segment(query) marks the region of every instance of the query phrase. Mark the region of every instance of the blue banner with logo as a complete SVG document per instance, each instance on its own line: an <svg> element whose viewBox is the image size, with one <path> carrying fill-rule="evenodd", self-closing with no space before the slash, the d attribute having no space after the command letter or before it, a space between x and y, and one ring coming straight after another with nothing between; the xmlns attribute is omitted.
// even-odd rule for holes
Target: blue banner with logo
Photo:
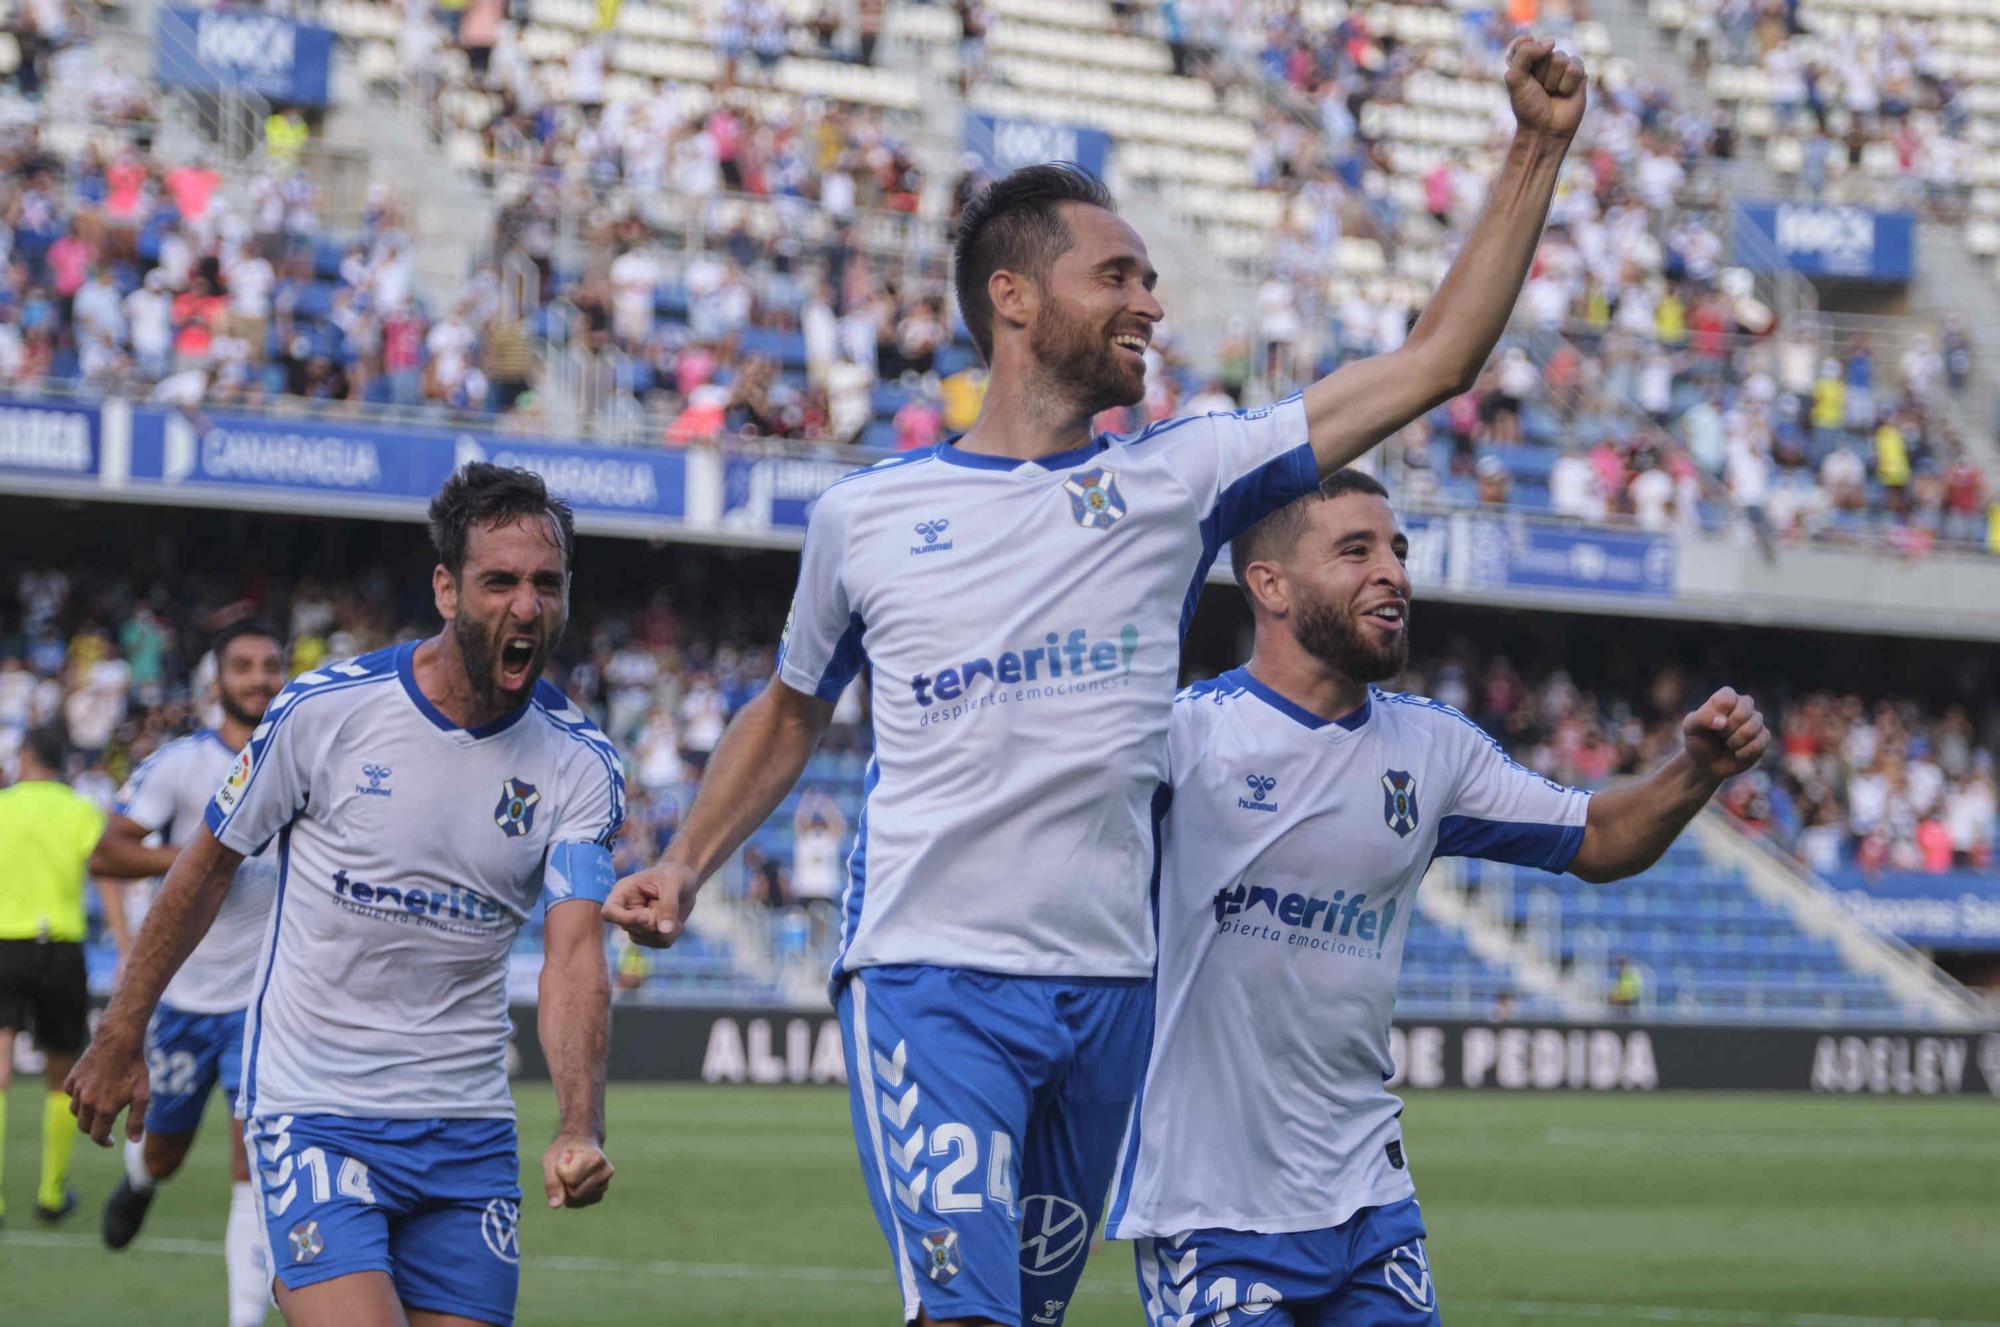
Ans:
<svg viewBox="0 0 2000 1327"><path fill-rule="evenodd" d="M1467 522L1467 542L1453 555L1465 558L1464 575L1474 585L1671 598L1675 590L1676 545L1671 538L1633 533L1579 530L1500 517L1478 517Z"/></svg>
<svg viewBox="0 0 2000 1327"><path fill-rule="evenodd" d="M276 103L321 107L329 103L329 75L334 35L332 31L258 9L224 7L203 9L169 8L160 10L153 43L155 77L164 84L206 92L240 87Z"/></svg>
<svg viewBox="0 0 2000 1327"><path fill-rule="evenodd" d="M251 493L326 498L330 506L424 504L456 467L475 459L535 471L582 516L682 519L685 514L684 462L680 453L594 447L471 431L421 430L218 412L193 412L143 407L132 410L129 482L132 487L238 489Z"/></svg>
<svg viewBox="0 0 2000 1327"><path fill-rule="evenodd" d="M811 506L830 485L856 468L849 462L728 454L723 459L722 522L725 528L736 530L804 529Z"/></svg>
<svg viewBox="0 0 2000 1327"><path fill-rule="evenodd" d="M1815 203L1739 203L1735 209L1735 261L1754 270L1768 270L1772 253L1803 275L1884 282L1906 282L1915 275L1915 219L1912 213Z"/></svg>
<svg viewBox="0 0 2000 1327"><path fill-rule="evenodd" d="M1055 161L1071 161L1100 178L1104 173L1109 150L1109 136L1101 131L1076 125L1016 117L970 114L964 117L963 150L978 159L977 170L990 175L1003 175L1021 167Z"/></svg>
<svg viewBox="0 0 2000 1327"><path fill-rule="evenodd" d="M0 484L9 476L54 479L93 478L100 472L100 412L96 407L8 398L0 400Z"/></svg>
<svg viewBox="0 0 2000 1327"><path fill-rule="evenodd" d="M1868 875L1856 870L1847 870L1825 877L1845 911L1871 928L1922 948L1954 950L2000 950L2000 878L1964 872L1937 874L1898 872Z"/></svg>

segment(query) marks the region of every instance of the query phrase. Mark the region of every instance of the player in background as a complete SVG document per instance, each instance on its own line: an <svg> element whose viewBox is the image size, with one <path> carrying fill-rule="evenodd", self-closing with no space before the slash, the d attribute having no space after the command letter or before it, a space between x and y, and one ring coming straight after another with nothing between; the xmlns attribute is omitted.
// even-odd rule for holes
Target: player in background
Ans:
<svg viewBox="0 0 2000 1327"><path fill-rule="evenodd" d="M145 1034L150 1093L143 1142L126 1142L125 1174L105 1203L100 1230L108 1247L122 1250L137 1235L160 1182L175 1174L184 1161L214 1089L220 1084L233 1110L239 1090L245 1014L276 890L277 866L268 851L244 859L208 932L169 981ZM123 787L88 866L99 878L156 882L200 829L208 802L285 682L281 644L274 630L247 620L226 628L212 644L222 722L167 743L140 765ZM230 1327L253 1327L264 1320L269 1300L270 1263L240 1130L230 1129L232 1189L225 1244Z"/></svg>
<svg viewBox="0 0 2000 1327"><path fill-rule="evenodd" d="M610 845L623 820L623 779L613 747L541 674L566 625L574 535L570 511L530 472L472 462L447 481L430 505L435 603L446 625L439 634L305 672L279 694L206 809L203 827L175 859L89 1052L71 1075L79 1126L105 1145L121 1109L148 1098L141 1035L167 984L220 910L243 858L275 839L277 897L247 1019L241 1103L275 1270L277 1303L293 1327L422 1327L512 1323L519 1271L519 1161L506 1070L508 952L538 901L546 907L538 1025L560 1107L559 1133L542 1157L549 1206L585 1206L601 1198L613 1172L601 1149L609 987L599 906L612 885Z"/></svg>
<svg viewBox="0 0 2000 1327"><path fill-rule="evenodd" d="M960 311L992 373L980 418L963 437L859 471L830 487L813 512L776 682L743 709L716 752L682 829L657 865L620 882L605 912L641 943L666 945L681 933L701 887L792 788L843 689L865 664L871 670L876 747L843 897L834 993L847 1045L852 1111L865 1184L889 1245L906 1321L1060 1324L1075 1286L1143 1067L1155 953L1147 889L1153 861L1152 796L1161 778L1182 633L1207 569L1225 541L1475 379L1516 300L1586 96L1584 70L1549 44L1522 38L1508 49L1506 78L1519 127L1481 219L1402 349L1350 365L1267 409L1166 420L1132 436L1090 435L1096 413L1142 399L1147 341L1163 315L1145 246L1095 180L1072 167L1028 167L989 187L963 213L953 263Z"/></svg>
<svg viewBox="0 0 2000 1327"><path fill-rule="evenodd" d="M1158 896L1159 982L1150 1066L1112 1200L1111 1235L1134 1239L1140 1288L1151 1327L1211 1327L1253 1320L1265 1327L1417 1327L1439 1319L1390 1073L1389 1034L1397 977L1418 885L1434 857L1472 856L1609 882L1650 867L1726 779L1754 766L1771 740L1750 698L1722 688L1683 721L1683 749L1650 776L1594 795L1552 783L1514 763L1470 719L1435 701L1370 686L1401 671L1408 655L1407 540L1380 484L1347 470L1237 538L1231 560L1256 622L1250 663L1182 692L1173 709Z"/></svg>

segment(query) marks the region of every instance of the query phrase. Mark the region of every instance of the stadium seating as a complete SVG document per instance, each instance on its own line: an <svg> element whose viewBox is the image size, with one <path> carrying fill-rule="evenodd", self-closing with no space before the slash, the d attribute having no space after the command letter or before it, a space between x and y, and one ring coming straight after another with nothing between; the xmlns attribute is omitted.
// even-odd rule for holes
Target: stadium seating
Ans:
<svg viewBox="0 0 2000 1327"><path fill-rule="evenodd" d="M1622 958L1637 964L1646 977L1639 1013L1653 1018L1851 1022L1891 1018L1903 1012L1879 979L1852 972L1831 942L1806 936L1786 911L1752 894L1738 873L1713 866L1692 841L1682 840L1653 869L1634 879L1607 886L1589 885L1572 876L1527 878L1483 863L1468 864L1473 885L1498 878L1512 891L1512 914L1526 936L1555 923L1549 955L1589 980L1595 971L1608 988L1611 964Z"/></svg>

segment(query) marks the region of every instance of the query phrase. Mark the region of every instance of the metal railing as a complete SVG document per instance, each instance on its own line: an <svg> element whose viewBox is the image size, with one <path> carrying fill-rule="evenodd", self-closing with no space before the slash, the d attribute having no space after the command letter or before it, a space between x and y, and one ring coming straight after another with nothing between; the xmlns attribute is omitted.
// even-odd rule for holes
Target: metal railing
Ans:
<svg viewBox="0 0 2000 1327"><path fill-rule="evenodd" d="M272 112L271 104L260 94L235 82L221 82L210 91L176 84L211 82L214 70L201 58L198 32L164 4L150 5L154 59L157 66L175 72L174 83L155 78L153 89L212 151L217 166L227 171L246 171L261 165L265 150L265 126Z"/></svg>

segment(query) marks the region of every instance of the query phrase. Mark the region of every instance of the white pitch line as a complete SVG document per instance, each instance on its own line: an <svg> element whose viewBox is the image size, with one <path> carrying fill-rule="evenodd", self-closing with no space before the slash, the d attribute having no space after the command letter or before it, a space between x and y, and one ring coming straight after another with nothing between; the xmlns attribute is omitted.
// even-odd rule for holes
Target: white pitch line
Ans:
<svg viewBox="0 0 2000 1327"><path fill-rule="evenodd" d="M2000 1155L2000 1140L1913 1140L1867 1135L1814 1135L1726 1132L1708 1134L1577 1129L1557 1126L1545 1130L1545 1142L1557 1146L1597 1147L1659 1151L1665 1148L1717 1152L1744 1152L1774 1155L1821 1155L1837 1153L1924 1155L1958 1158L1968 1155Z"/></svg>
<svg viewBox="0 0 2000 1327"><path fill-rule="evenodd" d="M1551 1317L1706 1325L1713 1327L2000 1327L1997 1321L1704 1309L1634 1304L1573 1303L1453 1298L1447 1295L1444 1302L1460 1311L1516 1313L1534 1319ZM557 1255L527 1255L522 1260L526 1267L543 1271L624 1274L644 1272L665 1276L729 1281L798 1282L882 1287L886 1296L895 1291L890 1270L813 1266L786 1266L692 1262ZM101 1239L88 1235L24 1231L0 1233L0 1247L13 1246L70 1249L101 1249ZM171 1256L223 1256L222 1243L197 1239L148 1237L129 1246L127 1252ZM1136 1291L1079 1285L1077 1295L1097 1299L1133 1299Z"/></svg>
<svg viewBox="0 0 2000 1327"><path fill-rule="evenodd" d="M1681 1308L1668 1306L1596 1304L1490 1300L1452 1300L1448 1294L1442 1300L1461 1309L1518 1313L1535 1318L1556 1316L1656 1322L1717 1324L1721 1327L2000 1327L1995 1323L1983 1321L1843 1315L1811 1313L1777 1313L1755 1310L1728 1310Z"/></svg>

